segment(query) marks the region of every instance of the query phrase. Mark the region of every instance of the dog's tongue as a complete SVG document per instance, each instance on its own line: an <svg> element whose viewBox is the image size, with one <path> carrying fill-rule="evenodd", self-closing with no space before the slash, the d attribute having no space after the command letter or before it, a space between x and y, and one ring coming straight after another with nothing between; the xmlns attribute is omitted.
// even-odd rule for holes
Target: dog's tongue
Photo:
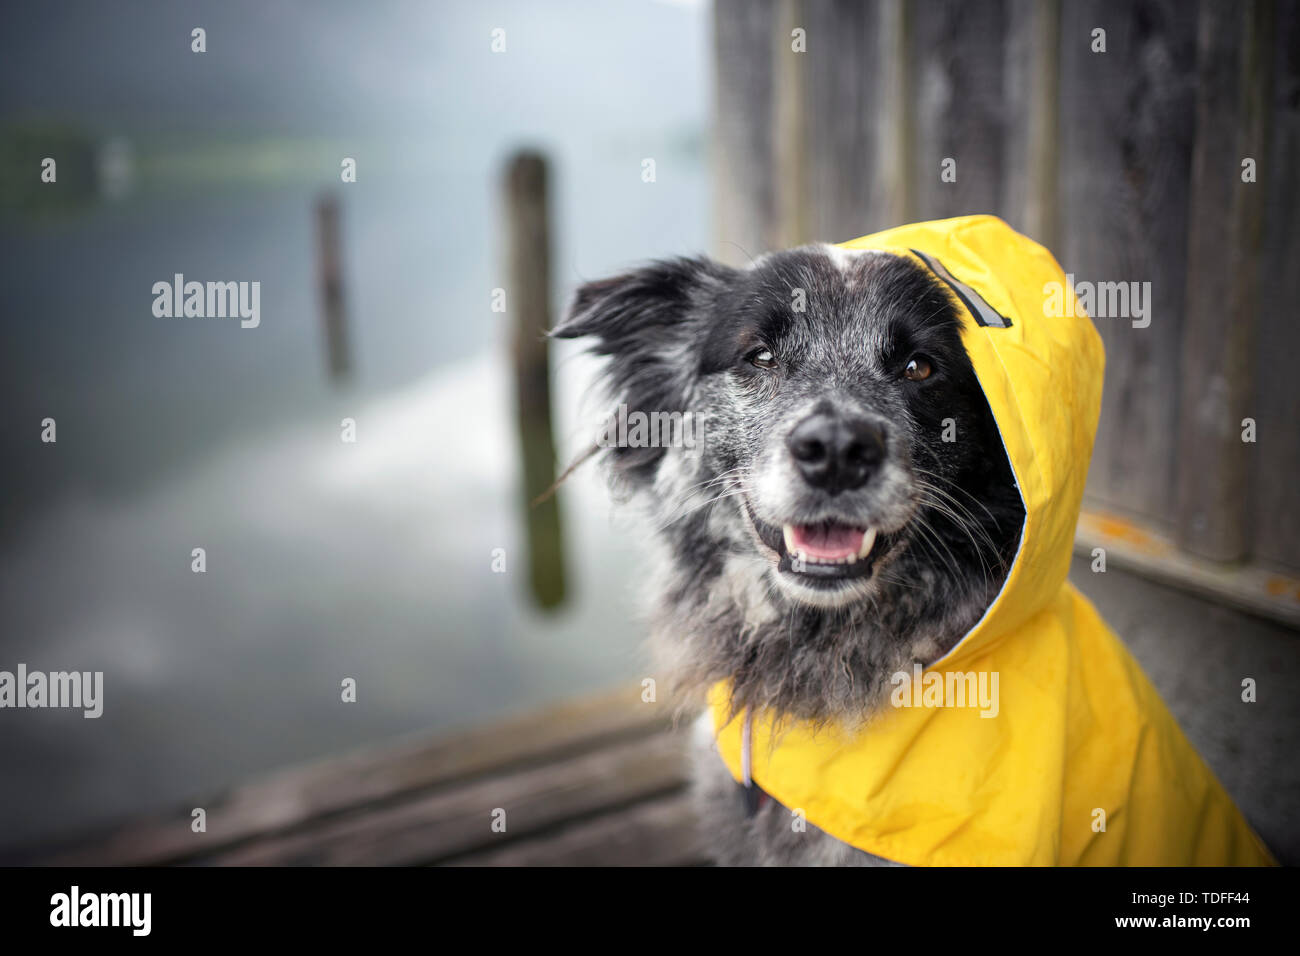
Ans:
<svg viewBox="0 0 1300 956"><path fill-rule="evenodd" d="M792 525L793 550L802 551L808 557L814 559L837 560L858 554L862 546L865 530L847 525L822 523L814 525Z"/></svg>

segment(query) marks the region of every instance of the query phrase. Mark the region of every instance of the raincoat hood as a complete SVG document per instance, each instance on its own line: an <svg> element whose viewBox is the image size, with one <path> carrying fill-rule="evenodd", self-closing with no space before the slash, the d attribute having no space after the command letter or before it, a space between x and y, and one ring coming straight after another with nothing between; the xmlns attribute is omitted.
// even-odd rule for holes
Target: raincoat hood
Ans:
<svg viewBox="0 0 1300 956"><path fill-rule="evenodd" d="M1249 865L1273 860L1182 732L1136 662L1090 604L1067 580L1074 535L1100 407L1104 360L1101 340L1051 253L992 216L976 216L904 226L844 243L843 249L884 251L911 258L942 280L960 307L963 341L993 414L1026 510L1020 546L1003 588L978 624L942 658L910 675L896 675L890 706L863 728L813 727L786 721L774 734L772 714L750 714L746 748L746 719L730 716L729 688L719 683L709 695L720 754L738 783L751 781L785 807L843 842L889 860L914 865Z"/></svg>

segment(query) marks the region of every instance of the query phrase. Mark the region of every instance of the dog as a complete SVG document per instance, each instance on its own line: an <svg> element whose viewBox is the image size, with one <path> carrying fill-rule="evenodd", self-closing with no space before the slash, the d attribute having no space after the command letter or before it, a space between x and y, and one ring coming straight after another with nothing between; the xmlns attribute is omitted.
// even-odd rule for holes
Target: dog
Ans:
<svg viewBox="0 0 1300 956"><path fill-rule="evenodd" d="M960 339L956 309L945 289L919 266L894 255L848 253L824 244L767 255L742 271L700 257L669 260L580 288L558 337L594 336L618 402L631 410L692 413L707 438L695 458L666 447L613 447L607 461L621 490L645 504L661 545L653 635L679 694L702 705L701 693L720 678L734 681L737 704L809 719L863 721L881 706L891 674L936 659L975 623L1003 582L1025 516L994 423ZM698 802L718 862L869 862L871 857L826 837L792 840L774 806L749 821L734 794L735 786L702 733L695 758ZM943 442L944 419L976 437L974 441Z"/></svg>
<svg viewBox="0 0 1300 956"><path fill-rule="evenodd" d="M1032 466L1011 460L1001 430L1015 412L996 417L966 346L972 335L1023 337L1040 332L1002 303L1003 315L925 251L812 245L765 255L740 269L701 257L668 259L580 287L553 336L591 339L611 400L630 412L691 417L704 439L690 449L663 442L622 443L604 449L606 471L619 498L640 509L652 530L650 643L682 709L702 712L693 735L693 790L709 853L718 864L881 865L922 862L1002 860L984 848L924 847L871 833L832 808L792 827L800 812L759 787L750 773L794 726L814 741L836 732L857 748L892 704L897 677L938 662L987 619L1020 552L1031 494L1016 478ZM1081 395L1073 425L1053 406L1024 412L1089 454L1100 396L1100 345L1088 318L1050 345L1061 353L1026 366L1022 377L1055 375ZM1082 490L1082 476L1054 471L1065 490L1050 496L1051 507L1069 513L1034 525L1055 529L1053 558L1035 563L1048 596L1063 588L1073 522ZM1039 268L1055 260L990 216L916 235L958 236L994 249L1019 241ZM730 766L720 758L721 728L743 719L743 739ZM751 719L757 713L774 720L766 751L751 752ZM785 772L785 791L817 797L820 785L798 769ZM958 732L990 738L990 724L976 719ZM806 767L826 766L842 752L831 747ZM1031 862L1044 840L1030 837L1022 861ZM1080 378L1086 389L1050 367L1055 362ZM1042 753L1067 755L1078 747L1059 746ZM832 820L840 836L815 825Z"/></svg>

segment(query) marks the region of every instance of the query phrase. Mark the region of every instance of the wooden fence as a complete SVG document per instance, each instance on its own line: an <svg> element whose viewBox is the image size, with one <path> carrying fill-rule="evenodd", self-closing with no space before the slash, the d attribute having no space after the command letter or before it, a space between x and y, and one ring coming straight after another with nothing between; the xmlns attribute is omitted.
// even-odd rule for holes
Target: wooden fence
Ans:
<svg viewBox="0 0 1300 956"><path fill-rule="evenodd" d="M1136 329L1128 319L1096 318L1107 352L1107 375L1099 433L1088 482L1088 505L1133 519L1200 558L1300 569L1300 524L1295 491L1300 462L1300 328L1300 243L1293 225L1300 217L1300 1L1137 0L715 0L717 213L719 254L730 261L810 240L844 240L909 221L990 212L1048 246L1077 282L1151 282L1150 325ZM1243 442L1242 419L1254 420L1256 442ZM940 178L945 159L955 160L955 182ZM1246 159L1254 160L1254 182L1242 181Z"/></svg>

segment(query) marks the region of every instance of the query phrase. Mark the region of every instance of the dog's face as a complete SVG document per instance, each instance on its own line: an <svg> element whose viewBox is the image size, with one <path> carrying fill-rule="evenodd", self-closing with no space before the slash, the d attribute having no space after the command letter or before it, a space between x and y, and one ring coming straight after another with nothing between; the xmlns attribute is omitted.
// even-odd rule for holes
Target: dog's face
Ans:
<svg viewBox="0 0 1300 956"><path fill-rule="evenodd" d="M1001 543L992 541L986 514L1014 492L1001 442L964 348L954 304L938 281L911 260L880 253L854 253L813 245L764 257L747 270L733 270L705 260L678 260L581 288L570 318L556 332L562 336L595 335L598 351L610 356L609 380L628 411L688 413L702 426L702 444L690 450L648 447L613 449L613 466L634 487L658 497L663 524L709 512L708 532L723 550L748 549L763 562L754 564L790 603L831 609L878 598L883 587L926 587L929 571L976 572L998 560ZM959 567L961 545L967 545L971 568Z"/></svg>
<svg viewBox="0 0 1300 956"><path fill-rule="evenodd" d="M897 257L819 249L779 253L736 277L732 292L725 295L701 351L700 394L714 412L706 440L719 468L736 469L737 501L758 549L772 562L774 579L792 599L824 606L868 598L895 557L924 532L916 519L923 503L940 504L939 492L972 463L971 457L985 441L978 387L960 339L958 321L946 293L916 265Z"/></svg>

